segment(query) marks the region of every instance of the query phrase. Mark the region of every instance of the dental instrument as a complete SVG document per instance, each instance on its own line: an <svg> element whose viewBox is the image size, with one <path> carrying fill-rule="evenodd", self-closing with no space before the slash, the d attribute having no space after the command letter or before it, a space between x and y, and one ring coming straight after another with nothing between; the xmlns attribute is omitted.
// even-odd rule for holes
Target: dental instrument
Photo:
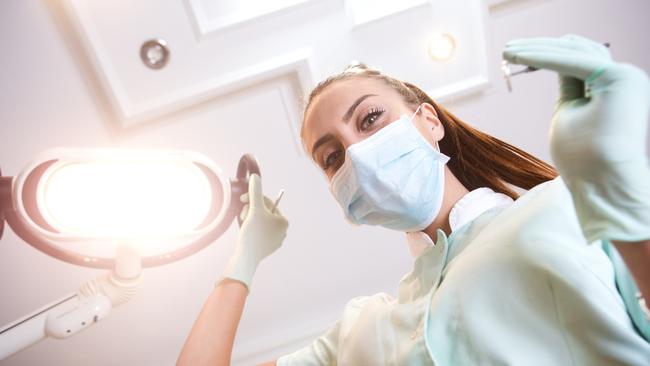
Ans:
<svg viewBox="0 0 650 366"><path fill-rule="evenodd" d="M271 212L274 213L279 203L285 192L285 190L283 189L281 189L271 209Z"/></svg>

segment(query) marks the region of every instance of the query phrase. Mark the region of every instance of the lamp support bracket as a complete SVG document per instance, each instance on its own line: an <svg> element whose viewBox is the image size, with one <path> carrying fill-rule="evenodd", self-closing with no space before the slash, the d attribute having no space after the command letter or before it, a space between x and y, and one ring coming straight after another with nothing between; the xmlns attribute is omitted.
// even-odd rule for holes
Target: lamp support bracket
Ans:
<svg viewBox="0 0 650 366"><path fill-rule="evenodd" d="M5 358L48 337L60 339L67 338L90 326L107 316L113 307L120 305L130 300L137 290L141 282L141 265L140 258L136 252L127 246L118 246L115 268L84 284L74 293L51 303L9 324L0 330L0 360Z"/></svg>

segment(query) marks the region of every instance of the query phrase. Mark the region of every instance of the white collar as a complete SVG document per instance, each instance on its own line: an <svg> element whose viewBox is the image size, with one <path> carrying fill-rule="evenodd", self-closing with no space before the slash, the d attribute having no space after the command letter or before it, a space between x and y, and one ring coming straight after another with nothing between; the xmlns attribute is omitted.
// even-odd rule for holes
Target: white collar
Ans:
<svg viewBox="0 0 650 366"><path fill-rule="evenodd" d="M449 215L449 223L452 232L465 225L489 209L513 203L513 199L506 195L501 193L495 192L490 188L486 187L482 187L471 191L463 196L453 207ZM409 250L412 256L416 258L426 249L434 244L432 240L427 234L421 231L415 232L407 232L406 234Z"/></svg>

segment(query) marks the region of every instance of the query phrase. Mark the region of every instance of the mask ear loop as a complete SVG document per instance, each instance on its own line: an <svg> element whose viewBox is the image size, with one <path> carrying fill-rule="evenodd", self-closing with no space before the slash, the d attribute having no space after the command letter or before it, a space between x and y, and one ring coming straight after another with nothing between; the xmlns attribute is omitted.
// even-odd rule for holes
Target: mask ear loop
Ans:
<svg viewBox="0 0 650 366"><path fill-rule="evenodd" d="M419 112L421 110L422 104L420 104L415 111L411 117L411 121L413 121L413 119ZM438 141L435 141L435 145L437 150L441 153L441 152ZM434 129L432 128L431 128L432 130Z"/></svg>
<svg viewBox="0 0 650 366"><path fill-rule="evenodd" d="M420 104L415 111L411 117L411 121L412 121L414 117L418 114L421 108L422 104Z"/></svg>
<svg viewBox="0 0 650 366"><path fill-rule="evenodd" d="M436 149L437 149L440 154L441 152L438 141L435 141Z"/></svg>

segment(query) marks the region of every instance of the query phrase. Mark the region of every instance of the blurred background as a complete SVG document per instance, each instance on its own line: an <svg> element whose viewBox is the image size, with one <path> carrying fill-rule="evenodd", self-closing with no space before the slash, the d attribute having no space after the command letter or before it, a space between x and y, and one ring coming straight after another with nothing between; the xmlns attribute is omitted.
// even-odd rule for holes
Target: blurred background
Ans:
<svg viewBox="0 0 650 366"><path fill-rule="evenodd" d="M357 59L419 86L468 123L550 162L547 134L557 94L557 77L545 70L513 78L513 93L508 93L500 73L501 49L509 39L537 36L559 36L572 33L610 44L613 57L650 71L648 48L650 2L643 0L435 0L375 1L365 0L137 0L3 0L0 5L0 165L3 175L16 175L38 153L51 147L116 147L198 150L216 162L228 177L234 176L238 158L246 152L256 155L261 165L265 193L273 198L281 188L287 191L280 205L291 224L283 247L259 266L235 342L233 365L247 365L271 360L308 344L338 319L345 303L355 296L385 292L395 295L399 280L413 265L402 234L378 228L359 228L348 225L328 190L327 181L302 150L299 134L304 96L317 82ZM200 308L234 248L238 228L233 224L227 233L207 248L176 263L145 270L139 294L99 323L66 340L46 340L0 361L0 365L173 365ZM0 243L0 324L6 324L70 292L102 271L74 266L49 257L25 244L7 227Z"/></svg>

